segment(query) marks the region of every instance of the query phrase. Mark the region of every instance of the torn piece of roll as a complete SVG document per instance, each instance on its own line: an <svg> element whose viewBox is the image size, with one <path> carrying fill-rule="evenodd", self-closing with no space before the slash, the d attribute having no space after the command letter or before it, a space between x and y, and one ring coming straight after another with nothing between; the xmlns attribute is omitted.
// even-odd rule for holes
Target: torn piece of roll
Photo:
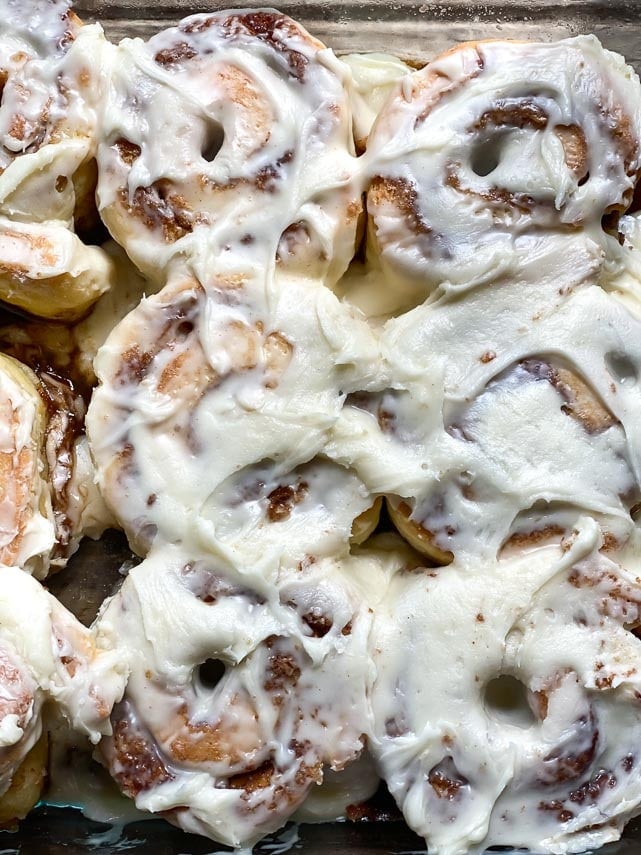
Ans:
<svg viewBox="0 0 641 855"><path fill-rule="evenodd" d="M17 565L40 578L47 575L56 535L54 518L47 478L47 466L45 448L45 436L47 420L46 410L39 392L39 381L30 369L8 356L0 355L0 564Z"/></svg>
<svg viewBox="0 0 641 855"><path fill-rule="evenodd" d="M568 235L581 231L591 252L600 253L608 240L601 225L603 216L623 211L630 202L640 163L641 109L638 77L621 57L603 49L595 37L581 37L547 44L489 41L461 45L440 56L423 69L403 78L379 115L369 137L367 157L371 183L367 198L370 252L378 257L388 278L399 291L399 303L416 304L443 283L466 287L516 272L537 259L541 242L555 241L556 252L561 254Z"/></svg>
<svg viewBox="0 0 641 855"><path fill-rule="evenodd" d="M100 173L98 191L101 215L111 231L144 273L162 281L168 261L177 253L188 253L192 238L213 242L215 254L246 251L251 259L277 263L284 269L335 282L347 267L355 248L357 222L362 209L360 188L353 181L355 166L346 80L349 73L330 51L292 19L272 9L234 10L192 16L146 41L123 40L112 59L111 82L98 158Z"/></svg>
<svg viewBox="0 0 641 855"><path fill-rule="evenodd" d="M0 823L7 826L24 817L38 800L46 774L47 748L43 717L46 713L46 704L54 703L58 711L77 731L86 735L94 743L110 731L109 717L114 704L121 698L125 680L125 668L104 631L100 635L85 628L32 578L17 567L1 566L0 574Z"/></svg>
<svg viewBox="0 0 641 855"><path fill-rule="evenodd" d="M3 416L8 436L15 436L13 452L7 448L2 474L6 514L14 502L15 526L5 523L5 553L1 560L22 566L40 578L65 566L84 535L98 537L113 521L94 483L94 472L84 431L85 400L90 396L79 372L70 372L67 363L75 354L72 333L65 328L51 329L41 324L30 323L22 325L14 324L0 330L0 369L5 374L6 402Z"/></svg>
<svg viewBox="0 0 641 855"><path fill-rule="evenodd" d="M99 248L86 245L74 230L88 220L87 210L94 206L95 166L93 159L97 143L98 102L102 91L103 54L107 47L99 25L83 26L65 0L9 0L0 23L0 276L0 299L35 316L67 320L80 317L110 285L113 277L110 260Z"/></svg>

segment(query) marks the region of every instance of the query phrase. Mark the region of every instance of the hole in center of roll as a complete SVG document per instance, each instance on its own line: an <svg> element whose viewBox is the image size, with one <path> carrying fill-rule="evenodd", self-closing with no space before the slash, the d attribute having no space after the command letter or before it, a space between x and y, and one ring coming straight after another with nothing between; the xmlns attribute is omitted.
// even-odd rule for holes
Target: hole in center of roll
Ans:
<svg viewBox="0 0 641 855"><path fill-rule="evenodd" d="M484 141L475 147L472 152L470 162L470 167L475 174L480 177L484 177L488 175L498 167L501 157L501 141L499 137Z"/></svg>
<svg viewBox="0 0 641 855"><path fill-rule="evenodd" d="M635 382L637 378L637 373L636 368L632 360L625 354L621 352L610 352L605 356L606 367L613 378L620 384L631 384Z"/></svg>
<svg viewBox="0 0 641 855"><path fill-rule="evenodd" d="M222 679L225 673L226 667L222 661L209 658L198 667L197 672L198 682L202 688L210 690L214 689Z"/></svg>
<svg viewBox="0 0 641 855"><path fill-rule="evenodd" d="M511 675L503 674L492 680L486 685L484 701L486 712L502 722L518 727L527 728L534 724L535 718L529 704L526 686L517 679Z"/></svg>
<svg viewBox="0 0 641 855"><path fill-rule="evenodd" d="M206 124L203 139L201 145L201 155L204 160L208 162L212 162L222 148L224 140L224 131L221 124L212 120Z"/></svg>

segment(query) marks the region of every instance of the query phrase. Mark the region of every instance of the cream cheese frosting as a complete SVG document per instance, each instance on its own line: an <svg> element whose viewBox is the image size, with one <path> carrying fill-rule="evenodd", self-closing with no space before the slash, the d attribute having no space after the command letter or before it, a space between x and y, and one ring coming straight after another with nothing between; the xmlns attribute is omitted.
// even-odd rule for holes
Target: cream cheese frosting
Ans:
<svg viewBox="0 0 641 855"><path fill-rule="evenodd" d="M162 282L167 264L178 253L190 255L193 242L207 240L216 255L236 253L251 245L253 260L264 264L277 260L285 268L334 282L346 268L354 250L357 222L362 207L359 187L353 181L355 166L347 90L348 71L334 55L293 20L274 10L232 10L190 17L148 40L123 40L111 58L109 93L103 116L98 193L101 214L111 231L144 273Z"/></svg>
<svg viewBox="0 0 641 855"><path fill-rule="evenodd" d="M124 245L147 272L162 258L169 281L122 320L96 356L98 381L87 421L100 487L135 548L145 556L97 621L116 636L132 677L100 752L114 777L139 806L234 847L253 842L296 810L313 817L319 809L305 799L326 765L349 792L349 767L367 741L372 758L410 825L441 855L480 851L487 845L521 845L548 852L568 852L614 840L641 800L636 753L637 600L635 508L639 500L641 467L638 385L640 359L633 218L622 220L623 245L602 228L602 218L628 205L639 167L639 82L627 66L588 37L553 45L495 43L461 47L417 73L400 70L349 181L370 193L369 271L390 289L367 304L368 279L359 304L380 321L374 324L327 288L333 278L275 261L273 248L283 229L277 189L268 239L217 252L226 225L199 222L163 245L143 243L144 230L159 224L140 220ZM349 548L354 520L385 495L402 534L446 568L436 570L393 540L375 540L370 549ZM115 131L101 169L150 188L152 146ZM209 29L200 17L157 39L163 62L178 79L193 58L192 30ZM318 695L332 707L318 732ZM113 181L100 199L105 211L117 195ZM368 771L363 799L377 781ZM154 88L166 71L153 69ZM429 212L438 210L439 235Z"/></svg>
<svg viewBox="0 0 641 855"><path fill-rule="evenodd" d="M135 548L144 551L156 538L171 542L193 539L237 563L268 568L346 549L353 520L374 501L353 472L326 459L325 449L332 424L339 418L345 395L375 373L378 359L374 337L367 324L324 287L291 278L284 283L250 274L218 275L205 284L186 274L140 304L115 330L97 356L96 371L102 383L93 396L87 421L100 487ZM164 466L158 466L160 448Z"/></svg>
<svg viewBox="0 0 641 855"><path fill-rule="evenodd" d="M350 98L354 135L357 147L361 152L365 149L368 137L375 120L389 96L400 80L412 70L405 62L390 54L372 52L365 54L350 54L339 57L349 68L352 76Z"/></svg>
<svg viewBox="0 0 641 855"><path fill-rule="evenodd" d="M131 672L125 697L112 716L114 735L101 743L101 751L112 774L139 807L164 813L173 823L233 846L248 845L282 824L322 780L324 767L339 771L362 753L368 723L365 684L369 671L366 647L371 618L367 592L376 586L380 572L374 562L351 557L342 562L323 558L303 568L281 571L276 584L267 584L257 571L252 578L208 556L199 557L178 547L165 545L132 570L120 591L109 603L97 623L122 639L121 651Z"/></svg>
<svg viewBox="0 0 641 855"><path fill-rule="evenodd" d="M82 26L67 2L45 2L37 0L21 3L10 0L0 23L0 78L2 85L0 112L0 298L24 310L48 318L69 320L81 316L112 283L112 270L108 259L98 248L85 245L74 232L74 220L90 202L93 191L91 163L97 143L98 109L102 95L104 56L107 45L99 25Z"/></svg>
<svg viewBox="0 0 641 855"><path fill-rule="evenodd" d="M520 513L535 512L538 503L565 503L608 518L608 524L623 535L632 525L628 512L639 498L639 407L635 381L623 368L636 373L641 355L637 350L639 318L595 284L583 283L562 298L556 277L538 280L535 289L528 281L506 282L475 292L465 300L442 300L387 323L380 340L389 358L389 390L349 400L334 428L336 458L358 468L370 489L414 500L417 520L440 532L442 550L496 553ZM382 406L387 415L383 427L375 412Z"/></svg>
<svg viewBox="0 0 641 855"><path fill-rule="evenodd" d="M620 56L603 50L595 37L581 37L558 44L494 42L473 43L448 51L424 69L402 79L378 117L368 141L367 158L373 181L367 196L371 244L406 305L420 301L442 282L471 285L509 275L532 263L536 272L537 246L542 240L563 242L566 234L578 230L603 250L610 241L600 225L603 214L628 205L639 166L639 122L638 77Z"/></svg>
<svg viewBox="0 0 641 855"><path fill-rule="evenodd" d="M45 432L40 397L27 368L0 360L0 465L25 495L0 495L1 562L0 583L0 652L8 685L0 713L0 788L39 743L43 705L58 706L72 731L86 735L121 790L142 809L238 849L294 817L314 821L347 814L384 780L410 825L437 855L463 855L496 844L566 854L614 840L641 805L639 767L639 505L641 489L641 255L640 218L621 215L630 203L640 167L641 87L631 68L588 36L553 44L494 42L459 46L418 72L387 55L338 58L294 21L274 10L231 10L193 16L149 39L108 44L98 26L81 26L64 2L10 2L0 35L4 88L0 117L0 261L9 271L2 297L35 314L75 320L111 285L89 316L50 341L93 391L85 436L63 439L84 413L50 370L49 394L65 402ZM44 576L65 525L68 549L114 520L142 558L88 630L81 627L28 575ZM87 247L81 223L92 215L93 155L98 161L98 207L120 249ZM423 556L390 535L368 540L385 498L399 531ZM369 220L366 244L342 280L364 229L363 194ZM41 285L56 297L43 309Z"/></svg>
<svg viewBox="0 0 641 855"><path fill-rule="evenodd" d="M58 710L79 732L85 734L94 744L110 731L109 715L114 703L122 697L126 675L125 668L105 627L96 633L86 629L31 577L20 568L3 566L0 575L0 657L2 661L2 702L0 706L0 790L6 791L17 768L38 740L43 728L42 714L44 702L54 702Z"/></svg>
<svg viewBox="0 0 641 855"><path fill-rule="evenodd" d="M579 852L618 838L625 821L640 811L637 686L641 647L628 628L639 620L638 535L619 556L604 554L600 527L589 517L577 517L571 537L492 562L470 560L430 572L398 568L377 611L370 643L377 672L371 694L376 736L370 745L381 771L411 826L426 838L430 852L446 855L481 852L489 846L516 844L538 852Z"/></svg>

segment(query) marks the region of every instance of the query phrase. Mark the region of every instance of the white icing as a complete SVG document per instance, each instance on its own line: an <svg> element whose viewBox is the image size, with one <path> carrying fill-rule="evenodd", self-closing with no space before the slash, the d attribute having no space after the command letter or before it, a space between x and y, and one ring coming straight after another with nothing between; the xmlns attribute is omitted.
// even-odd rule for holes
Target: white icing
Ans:
<svg viewBox="0 0 641 855"><path fill-rule="evenodd" d="M0 658L2 662L2 680L0 686L0 790L5 791L14 772L42 732L41 709L44 701L55 702L57 708L78 731L87 735L94 743L110 731L109 714L113 705L122 695L126 677L125 665L114 648L114 640L103 627L98 635L85 628L31 577L16 567L2 566L0 574Z"/></svg>
<svg viewBox="0 0 641 855"><path fill-rule="evenodd" d="M352 54L341 56L340 59L349 67L352 77L352 84L350 94L350 101L355 139L361 148L365 147L372 125L397 83L412 70L406 63L392 55L381 53L370 53L366 54Z"/></svg>
<svg viewBox="0 0 641 855"><path fill-rule="evenodd" d="M17 724L20 720L19 716L15 714L9 714L3 718L0 724L0 748L8 747L13 745L21 739L24 733L23 729Z"/></svg>
<svg viewBox="0 0 641 855"><path fill-rule="evenodd" d="M234 847L251 844L293 815L307 821L344 815L348 804L368 799L382 774L412 827L438 855L455 855L505 843L561 854L613 840L641 802L638 698L639 641L627 630L639 623L638 530L631 517L641 485L641 283L639 219L623 218L623 246L601 229L602 214L629 201L639 163L641 113L638 80L622 61L585 36L559 45L480 44L455 50L416 74L391 57L347 57L343 63L291 20L270 11L197 15L149 40L107 45L100 30L65 19L66 4L30 2L28 16L11 0L0 28L0 67L10 71L0 111L0 253L16 292L0 295L31 311L76 318L116 279L121 282L72 333L86 377L101 381L87 417L97 485L84 438L56 458L56 436L47 443L51 489L66 490L73 544L83 531L97 536L113 514L143 557L89 631L82 628L24 572L0 567L0 789L41 734L41 705L52 702L94 744L115 779L139 807ZM25 469L25 525L14 521L19 503L9 489L0 496L0 558L42 576L55 537L41 448L41 406L29 375L0 371L0 454L14 486ZM452 565L434 570L391 537L349 552L353 521L383 494L400 515L403 505ZM132 273L117 252L86 247L72 231L78 173L98 147L100 211L112 232L153 285ZM370 255L331 291L353 255L361 195L369 187ZM14 284L22 274L30 284L63 282L49 310ZM511 711L486 687L502 675L525 686ZM210 659L224 664L224 676L211 687L199 667ZM351 121L357 138L367 154L354 158ZM402 195L380 194L381 177Z"/></svg>
<svg viewBox="0 0 641 855"><path fill-rule="evenodd" d="M377 611L370 643L377 673L371 690L376 734L372 747L380 768L411 826L426 838L430 850L440 855L481 851L492 845L519 845L543 852L578 852L617 838L625 821L639 811L638 703L635 696L641 663L641 644L625 627L638 620L638 539L624 553L621 564L598 552L601 533L592 519L581 517L568 545L550 544L504 560L460 562L429 574L398 570ZM502 698L487 688L500 674L513 678Z"/></svg>
<svg viewBox="0 0 641 855"><path fill-rule="evenodd" d="M588 37L554 45L483 44L452 52L419 73L403 75L373 126L366 154L349 178L366 184L381 176L416 190L416 213L433 231L408 230L407 214L370 191L373 232L365 279L337 287L379 322L373 325L322 286L326 271L273 266L274 242L283 229L280 189L252 223L271 223L254 248L243 243L247 197L232 196L238 220L203 224L163 247L139 219L122 238L135 262L151 273L171 259L166 286L135 308L110 335L95 360L99 382L87 420L100 487L136 549L146 556L96 623L114 636L131 675L125 700L113 713L114 733L100 748L115 779L146 811L165 811L180 826L240 847L282 823L303 800L315 775L297 775L296 768L340 767L358 757L362 735L407 820L439 855L458 855L498 843L565 853L612 840L641 803L636 755L638 642L627 630L638 622L637 532L630 514L640 494L641 444L638 386L641 364L635 220L623 221L624 246L603 231L600 218L610 206L624 206L635 181L641 121L638 80L624 64ZM191 188L194 144L170 161L168 150L203 132L198 78L191 131L177 134L183 90L175 86L192 57L156 68L147 45L121 47L122 73L109 105L100 202L115 234L122 225L114 211L125 177L129 193L167 176ZM382 494L409 514L453 564L434 571L389 537L348 554L352 521ZM275 705L270 646L279 644L303 666L285 697ZM307 818L345 810L349 775L327 783L327 808L320 797L299 808ZM502 676L521 680L532 696L507 712L484 688ZM489 179L483 175L474 124L504 146ZM131 97L144 80L163 107L134 124ZM225 663L225 674L215 688L205 687L196 670L209 658ZM192 51L191 34L183 24L181 46L174 30L157 38L154 49ZM141 149L129 165L112 145L122 134ZM304 630L330 613L331 630L314 638ZM513 195L502 206L481 194L493 186ZM366 798L377 783L368 771L358 798ZM226 164L228 135L219 155L205 170ZM512 97L529 118L512 117ZM449 161L458 158L451 182L444 181ZM278 786L289 792L286 806L275 795ZM323 709L324 729L314 717L316 703ZM435 216L441 230L433 252ZM575 165L582 138L588 149Z"/></svg>
<svg viewBox="0 0 641 855"><path fill-rule="evenodd" d="M355 164L346 86L348 71L333 54L290 19L273 10L236 10L193 16L148 40L124 40L111 57L109 96L104 110L99 162L101 171L98 192L101 213L113 234L145 273L162 281L168 263L177 253L192 254L194 242L208 242L212 255L249 253L254 263L273 264L278 253L280 266L333 282L343 273L353 253L357 220L361 209L360 190L353 182Z"/></svg>
<svg viewBox="0 0 641 855"><path fill-rule="evenodd" d="M280 572L276 585L267 585L258 577L253 584L229 566L165 544L134 569L97 621L119 637L121 652L131 672L124 703L114 712L114 736L100 745L115 779L136 797L136 806L153 811L170 811L169 818L182 827L234 846L250 843L283 824L322 776L322 764L338 771L360 754L368 720L364 689L369 669L365 647L372 618L365 599L378 580L375 562L350 558L341 564L332 559L321 560L302 569ZM215 687L203 682L198 667L208 659L216 659L226 667ZM270 777L245 790L234 786L235 777L268 766ZM136 793L139 766L131 764L131 745L147 771Z"/></svg>
<svg viewBox="0 0 641 855"><path fill-rule="evenodd" d="M611 243L601 228L601 215L629 198L639 164L638 130L641 120L637 76L621 57L603 50L595 38L583 36L557 44L481 43L452 50L399 83L394 97L386 103L369 138L366 160L369 173L391 183L392 191L404 194L399 208L384 190L373 188L368 197L372 246L398 290L399 305L415 304L444 282L467 287L508 275L529 266L537 272L537 243L552 242L559 258L569 230L577 229L600 249L612 252Z"/></svg>
<svg viewBox="0 0 641 855"><path fill-rule="evenodd" d="M354 474L323 459L331 426L339 416L345 395L376 370L377 357L373 335L365 324L327 290L304 280L270 281L247 274L239 282L220 275L205 287L186 275L154 297L146 299L115 330L97 356L96 371L103 384L94 395L87 420L101 490L136 547L144 550L155 537L171 541L191 538L242 567L271 571L282 562L293 564L309 556L329 555L346 548L353 519L372 503ZM280 509L277 489L288 492ZM179 379L188 371L189 384Z"/></svg>
<svg viewBox="0 0 641 855"><path fill-rule="evenodd" d="M107 257L97 248L87 246L73 233L75 204L90 197L92 186L85 186L87 165L95 153L99 103L102 96L105 40L99 25L83 26L69 12L69 3L37 0L21 3L10 1L0 24L0 71L4 77L0 115L0 255L2 266L0 293L2 299L34 314L52 318L77 318L111 285L112 270Z"/></svg>

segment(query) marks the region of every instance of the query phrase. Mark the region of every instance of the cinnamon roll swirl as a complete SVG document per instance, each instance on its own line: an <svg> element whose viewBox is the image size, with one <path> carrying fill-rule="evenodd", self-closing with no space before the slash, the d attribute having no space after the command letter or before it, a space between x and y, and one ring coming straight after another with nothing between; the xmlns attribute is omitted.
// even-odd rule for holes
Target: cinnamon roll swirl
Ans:
<svg viewBox="0 0 641 855"><path fill-rule="evenodd" d="M0 330L0 350L4 351L0 363L20 383L23 394L27 392L37 415L31 434L31 453L15 451L13 460L6 465L7 508L13 499L17 518L24 516L30 502L47 520L49 533L41 545L43 551L37 560L35 573L40 579L48 572L63 568L85 534L97 538L113 521L112 515L108 512L94 483L94 473L84 431L84 416L89 392L78 373L70 370L67 360L73 357L72 336L69 330L51 331L51 336L43 335L48 330L35 323L22 326L13 325ZM2 415L6 422L6 429L17 436L28 428L30 408L16 404L19 399L15 390L11 398L14 415L8 410ZM6 563L25 564L18 552L4 555ZM28 560L24 566L31 569L34 561ZM62 345L59 353L53 349L56 344ZM14 547L20 541L16 533ZM22 491L17 487L24 481Z"/></svg>
<svg viewBox="0 0 641 855"><path fill-rule="evenodd" d="M179 542L187 538L240 566L263 567L267 573L281 562L294 563L345 552L354 520L375 502L353 471L329 460L326 453L331 425L338 418L347 391L377 371L375 340L367 326L325 288L292 278L285 287L273 286L261 275L227 275L220 272L204 284L186 273L130 313L113 332L95 360L100 383L88 411L87 426L101 490L137 551L144 554L154 541Z"/></svg>
<svg viewBox="0 0 641 855"><path fill-rule="evenodd" d="M0 445L0 562L4 565L18 565L39 578L46 576L55 542L55 525L47 479L47 468L44 445L46 424L46 411L39 393L38 378L27 368L8 356L0 355L0 427L2 439Z"/></svg>
<svg viewBox="0 0 641 855"><path fill-rule="evenodd" d="M458 555L492 556L514 536L546 527L549 517L578 509L598 520L615 541L625 540L633 523L629 513L640 498L641 405L637 385L641 364L639 313L634 301L595 285L592 265L570 269L576 260L569 240L566 259L539 270L537 276L479 286L463 298L445 298L388 322L379 339L386 363L386 387L380 391L350 396L332 430L331 457L355 469L371 492L388 495L393 520L412 545L441 564Z"/></svg>
<svg viewBox="0 0 641 855"><path fill-rule="evenodd" d="M341 770L362 754L367 718L365 702L366 642L371 616L363 601L364 587L376 581L353 559L344 565L326 558L296 570L281 572L276 587L269 586L257 575L251 579L210 556L196 557L177 547L163 546L134 568L97 623L119 636L119 648L131 671L125 695L112 714L113 734L99 744L102 757L121 788L140 807L160 813L172 823L232 846L252 845L264 834L281 826L305 799L311 788L321 783L325 770Z"/></svg>
<svg viewBox="0 0 641 855"><path fill-rule="evenodd" d="M583 516L564 535L498 560L457 562L439 572L420 570L402 554L389 561L393 572L388 592L377 610L370 645L376 667L371 696L376 735L370 744L380 769L410 826L426 839L429 850L438 853L480 851L492 846L513 846L551 853L584 851L618 838L625 823L638 812L641 801L638 743L641 724L638 697L641 647L632 630L639 620L638 533L614 556L609 550L597 523Z"/></svg>
<svg viewBox="0 0 641 855"><path fill-rule="evenodd" d="M490 41L465 44L451 50L403 80L378 117L368 142L368 168L372 178L367 200L371 252L378 257L387 276L399 290L399 308L415 305L441 285L469 288L476 283L492 281L536 264L542 248L553 240L560 255L567 236L579 232L585 237L585 251L598 257L610 242L602 227L603 216L623 211L630 203L639 168L641 118L638 77L619 56L603 50L595 37L583 37L547 44Z"/></svg>
<svg viewBox="0 0 641 855"><path fill-rule="evenodd" d="M95 165L91 164L96 145L97 108L101 85L99 70L106 45L99 26L82 26L66 0L31 0L25 3L9 0L0 23L0 86L2 97L0 108L0 299L30 313L51 319L72 319L81 316L111 284L112 270L109 260L97 247L86 246L74 231L74 221L87 221L86 208L91 207L95 185Z"/></svg>
<svg viewBox="0 0 641 855"><path fill-rule="evenodd" d="M302 275L321 276L332 284L345 269L354 251L357 221L362 207L359 187L352 181L355 168L344 66L321 44L290 18L272 9L225 11L191 17L147 41L123 40L113 58L110 89L98 159L100 172L98 188L101 215L114 236L143 272L162 282L171 257L186 253L194 240L212 241L212 255L239 253Z"/></svg>

